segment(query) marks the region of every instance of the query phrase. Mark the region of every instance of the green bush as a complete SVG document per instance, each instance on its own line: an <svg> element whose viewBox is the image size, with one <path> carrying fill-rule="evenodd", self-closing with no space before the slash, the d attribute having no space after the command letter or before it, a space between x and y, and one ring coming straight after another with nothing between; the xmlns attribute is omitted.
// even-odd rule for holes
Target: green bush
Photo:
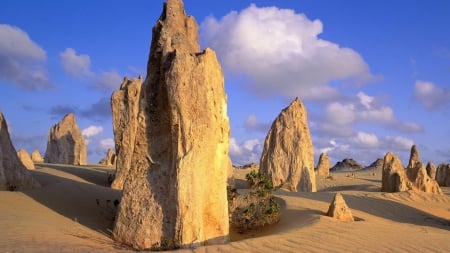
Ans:
<svg viewBox="0 0 450 253"><path fill-rule="evenodd" d="M272 191L279 189L280 186L274 187L271 181L264 175L256 171L252 171L245 176L249 187L249 194L241 196L237 193L236 189L228 188L228 195L230 214L230 224L242 233L248 230L267 225L273 224L279 221L280 213L280 205L272 195Z"/></svg>

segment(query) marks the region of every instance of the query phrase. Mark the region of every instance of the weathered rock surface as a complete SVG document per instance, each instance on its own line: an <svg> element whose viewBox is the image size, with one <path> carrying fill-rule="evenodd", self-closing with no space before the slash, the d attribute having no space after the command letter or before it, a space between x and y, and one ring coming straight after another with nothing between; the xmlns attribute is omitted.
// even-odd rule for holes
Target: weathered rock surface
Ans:
<svg viewBox="0 0 450 253"><path fill-rule="evenodd" d="M382 170L384 161L384 159L380 158L377 159L372 163L368 166L362 169L365 170L374 170L372 171Z"/></svg>
<svg viewBox="0 0 450 253"><path fill-rule="evenodd" d="M316 170L317 176L321 177L325 177L329 176L330 166L329 158L327 154L323 153L321 153L319 157L317 168Z"/></svg>
<svg viewBox="0 0 450 253"><path fill-rule="evenodd" d="M210 48L200 52L198 41L198 27L194 18L186 15L182 0L168 0L164 5L163 13L154 28L146 78L142 89L135 144L128 177L124 182L123 195L119 206L113 231L113 239L137 249L167 249L196 246L205 244L224 243L229 240L229 223L227 197L227 175L231 165L228 153L230 134L223 74L215 53Z"/></svg>
<svg viewBox="0 0 450 253"><path fill-rule="evenodd" d="M0 190L24 190L40 186L36 179L35 181L29 172L22 163L17 155L16 151L11 141L6 121L2 113L0 111Z"/></svg>
<svg viewBox="0 0 450 253"><path fill-rule="evenodd" d="M450 186L450 164L446 163L441 163L436 170L436 180L440 186Z"/></svg>
<svg viewBox="0 0 450 253"><path fill-rule="evenodd" d="M436 168L434 164L435 163L429 162L428 161L426 168L427 173L430 178L435 179L436 177Z"/></svg>
<svg viewBox="0 0 450 253"><path fill-rule="evenodd" d="M116 156L113 150L108 148L106 156L99 161L99 164L107 166L114 166L116 163Z"/></svg>
<svg viewBox="0 0 450 253"><path fill-rule="evenodd" d="M412 186L407 177L406 172L399 158L392 152L388 152L384 157L384 161L382 175L382 185L381 192L398 192L410 190Z"/></svg>
<svg viewBox="0 0 450 253"><path fill-rule="evenodd" d="M25 167L30 170L34 170L35 168L35 166L30 156L26 150L24 149L19 149L19 152L18 150L17 154L20 160Z"/></svg>
<svg viewBox="0 0 450 253"><path fill-rule="evenodd" d="M326 215L335 219L342 221L354 221L354 218L350 209L347 205L341 193L336 193L333 200L330 204L329 208Z"/></svg>
<svg viewBox="0 0 450 253"><path fill-rule="evenodd" d="M407 168L415 168L417 163L420 163L421 161L418 149L416 145L413 145L411 148L409 161L408 164Z"/></svg>
<svg viewBox="0 0 450 253"><path fill-rule="evenodd" d="M32 161L38 163L42 163L44 162L44 158L43 158L38 150L34 150L31 155L31 157Z"/></svg>
<svg viewBox="0 0 450 253"><path fill-rule="evenodd" d="M398 192L411 190L415 190L422 191L427 193L442 194L442 192L438 184L435 180L428 176L427 171L425 167L420 161L414 162L414 168L404 168L401 163L399 159L394 153L388 152L385 157L384 161L382 177L382 186L381 191L386 192ZM414 171L414 178L412 173L408 174L408 171Z"/></svg>
<svg viewBox="0 0 450 253"><path fill-rule="evenodd" d="M114 92L111 97L111 103L113 123L113 129L115 142L116 158L116 169L115 178L111 185L112 188L122 190L126 178L129 173L131 161L135 146L136 134L138 123L139 102L143 83L141 78L134 78L129 80L126 76L120 87L120 89Z"/></svg>
<svg viewBox="0 0 450 253"><path fill-rule="evenodd" d="M45 163L55 163L77 165L87 165L87 156L85 140L76 122L75 115L71 113L69 113L57 124L53 126L50 130L48 137L47 147L44 159Z"/></svg>
<svg viewBox="0 0 450 253"><path fill-rule="evenodd" d="M348 171L354 171L361 170L362 168L362 166L354 160L350 158L346 158L341 161L338 162L329 170L334 172L341 171L341 172Z"/></svg>
<svg viewBox="0 0 450 253"><path fill-rule="evenodd" d="M283 184L282 188L292 191L312 192L316 192L316 181L314 169L314 156L312 142L307 121L307 112L300 99L296 98L288 107L284 109L275 120L272 125L265 140L264 147L260 161L260 172L268 176L275 186Z"/></svg>

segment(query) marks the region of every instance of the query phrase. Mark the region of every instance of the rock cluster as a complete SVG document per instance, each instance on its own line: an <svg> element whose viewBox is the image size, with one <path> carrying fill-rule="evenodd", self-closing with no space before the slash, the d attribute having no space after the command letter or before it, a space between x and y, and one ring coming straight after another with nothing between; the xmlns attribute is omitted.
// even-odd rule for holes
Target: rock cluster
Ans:
<svg viewBox="0 0 450 253"><path fill-rule="evenodd" d="M17 154L20 160L25 167L30 170L34 170L35 168L35 166L30 156L26 150L22 148L23 149L19 149L19 152L18 150Z"/></svg>
<svg viewBox="0 0 450 253"><path fill-rule="evenodd" d="M333 200L330 204L329 208L326 215L335 219L342 221L354 221L354 218L350 209L347 205L341 193L336 193Z"/></svg>
<svg viewBox="0 0 450 253"><path fill-rule="evenodd" d="M38 150L34 150L31 155L31 158L33 162L38 163L42 163L44 162L44 158L43 158Z"/></svg>
<svg viewBox="0 0 450 253"><path fill-rule="evenodd" d="M307 113L306 109L298 97L293 102L280 113L273 123L266 137L262 154L260 161L260 172L269 178L275 186L282 185L282 188L291 191L316 192L316 182L314 168L314 153L307 120Z"/></svg>
<svg viewBox="0 0 450 253"><path fill-rule="evenodd" d="M16 151L11 141L7 125L6 120L0 111L0 190L24 190L39 186L39 183L35 180L33 178L29 172L24 166L17 155Z"/></svg>
<svg viewBox="0 0 450 253"><path fill-rule="evenodd" d="M107 166L114 166L116 163L116 156L113 150L108 148L106 156L99 161L99 164Z"/></svg>
<svg viewBox="0 0 450 253"><path fill-rule="evenodd" d="M329 176L330 166L329 158L327 154L323 153L321 153L319 157L319 159L316 170L317 176L321 177L325 177Z"/></svg>
<svg viewBox="0 0 450 253"><path fill-rule="evenodd" d="M76 122L75 116L73 113L69 113L57 124L53 126L50 130L48 137L47 147L44 159L45 163L55 163L77 165L87 165L87 154L85 140Z"/></svg>
<svg viewBox="0 0 450 253"><path fill-rule="evenodd" d="M381 191L386 192L398 192L412 190L422 191L428 193L443 194L437 182L429 176L425 167L420 160L418 151L416 146L413 146L411 150L411 155L407 169L403 167L399 158L393 153L389 152L385 155L382 176L382 186Z"/></svg>
<svg viewBox="0 0 450 253"><path fill-rule="evenodd" d="M138 124L139 101L141 96L142 82L142 78L134 78L130 80L125 76L119 90L113 92L111 99L111 104L115 145L116 155L116 169L115 178L111 185L112 188L122 190L126 178L129 172L131 164L131 159L135 148L136 132Z"/></svg>
<svg viewBox="0 0 450 253"><path fill-rule="evenodd" d="M440 186L450 186L450 164L446 163L441 163L436 170L436 180Z"/></svg>
<svg viewBox="0 0 450 253"><path fill-rule="evenodd" d="M231 168L231 162L228 155L230 133L223 74L215 53L209 48L202 52L198 43L198 27L194 18L185 14L182 0L166 0L162 14L154 27L146 78L142 89L137 124L136 135L130 169L124 183L122 199L119 205L113 231L113 238L138 250L149 249L159 250L227 242L229 233L229 219L226 187L228 172Z"/></svg>
<svg viewBox="0 0 450 253"><path fill-rule="evenodd" d="M330 170L331 171L354 171L361 170L362 168L362 166L354 160L350 158L346 158L341 161L337 162Z"/></svg>

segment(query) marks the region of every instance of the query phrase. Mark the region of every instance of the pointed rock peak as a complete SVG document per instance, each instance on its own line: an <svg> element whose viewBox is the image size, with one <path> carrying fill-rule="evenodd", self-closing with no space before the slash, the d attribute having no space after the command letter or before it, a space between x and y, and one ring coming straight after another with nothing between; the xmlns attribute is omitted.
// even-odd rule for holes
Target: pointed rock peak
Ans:
<svg viewBox="0 0 450 253"><path fill-rule="evenodd" d="M333 200L330 205L327 214L327 216L343 221L354 221L354 219L352 213L350 209L347 205L341 193L336 193Z"/></svg>
<svg viewBox="0 0 450 253"><path fill-rule="evenodd" d="M416 163L421 162L420 157L418 149L416 145L413 145L411 149L409 163L407 168L412 168L416 167Z"/></svg>

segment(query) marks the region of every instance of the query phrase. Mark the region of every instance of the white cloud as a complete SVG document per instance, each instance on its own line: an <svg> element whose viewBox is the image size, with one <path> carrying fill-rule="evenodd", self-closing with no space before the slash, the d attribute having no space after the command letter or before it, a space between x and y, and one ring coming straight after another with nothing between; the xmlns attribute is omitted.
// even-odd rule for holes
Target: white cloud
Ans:
<svg viewBox="0 0 450 253"><path fill-rule="evenodd" d="M346 125L350 124L354 122L356 116L355 107L352 103L347 104L343 104L338 102L332 102L334 103L329 103L325 108L325 116L328 121L338 125Z"/></svg>
<svg viewBox="0 0 450 253"><path fill-rule="evenodd" d="M18 87L23 89L38 90L52 88L54 85L50 83L47 76L45 64L47 59L46 53L38 44L31 40L27 33L17 27L5 24L0 24L0 78L12 83Z"/></svg>
<svg viewBox="0 0 450 253"><path fill-rule="evenodd" d="M389 148L399 150L410 150L413 145L414 145L414 141L405 137L397 136L386 136L384 142L387 148Z"/></svg>
<svg viewBox="0 0 450 253"><path fill-rule="evenodd" d="M88 77L93 75L93 74L90 69L91 61L89 55L83 54L77 55L77 53L74 49L70 48L66 48L65 51L61 52L60 55L60 61L62 65L66 72L73 76L80 77Z"/></svg>
<svg viewBox="0 0 450 253"><path fill-rule="evenodd" d="M101 134L103 132L103 128L102 126L98 126L92 125L82 130L82 135L88 138Z"/></svg>
<svg viewBox="0 0 450 253"><path fill-rule="evenodd" d="M114 90L119 88L121 83L122 83L123 78L115 71L106 71L99 74L94 82L94 85L97 89L102 90L106 90L106 91L110 90Z"/></svg>
<svg viewBox="0 0 450 253"><path fill-rule="evenodd" d="M256 93L265 96L284 96L290 98L301 95L303 99L312 100L327 99L338 96L339 92L327 84L332 80L352 80L359 83L367 82L373 78L366 63L358 53L349 48L344 48L332 42L324 40L317 37L323 32L323 26L321 20L310 20L303 14L296 13L292 10L273 7L259 8L253 4L240 12L232 12L218 20L213 17L207 17L201 26L202 35L207 45L216 50L223 66L226 70L244 74L252 81L250 88Z"/></svg>
<svg viewBox="0 0 450 253"><path fill-rule="evenodd" d="M107 151L109 149L114 149L115 147L115 143L113 138L108 138L100 140L99 144L101 145L99 146L102 151Z"/></svg>
<svg viewBox="0 0 450 253"><path fill-rule="evenodd" d="M431 82L416 80L414 88L414 96L426 109L430 110L442 108L447 108L450 104L450 90L447 88L443 88L438 86Z"/></svg>
<svg viewBox="0 0 450 253"><path fill-rule="evenodd" d="M259 163L259 162L263 147L263 142L258 139L251 139L238 143L235 138L230 138L230 142L229 151L232 162L237 165L242 165L250 163Z"/></svg>
<svg viewBox="0 0 450 253"><path fill-rule="evenodd" d="M86 54L78 54L74 49L70 48L66 48L63 52L60 53L60 60L61 64L67 73L75 77L82 78L87 78L90 83L90 86L98 90L103 91L111 91L117 89L120 85L122 81L122 77L118 72L114 71L105 71L98 73L94 73L91 69L91 63L90 56Z"/></svg>
<svg viewBox="0 0 450 253"><path fill-rule="evenodd" d="M380 143L377 136L375 134L371 133L362 132L358 132L356 136L351 139L351 142L357 146L361 148L374 148L379 146L381 144Z"/></svg>

